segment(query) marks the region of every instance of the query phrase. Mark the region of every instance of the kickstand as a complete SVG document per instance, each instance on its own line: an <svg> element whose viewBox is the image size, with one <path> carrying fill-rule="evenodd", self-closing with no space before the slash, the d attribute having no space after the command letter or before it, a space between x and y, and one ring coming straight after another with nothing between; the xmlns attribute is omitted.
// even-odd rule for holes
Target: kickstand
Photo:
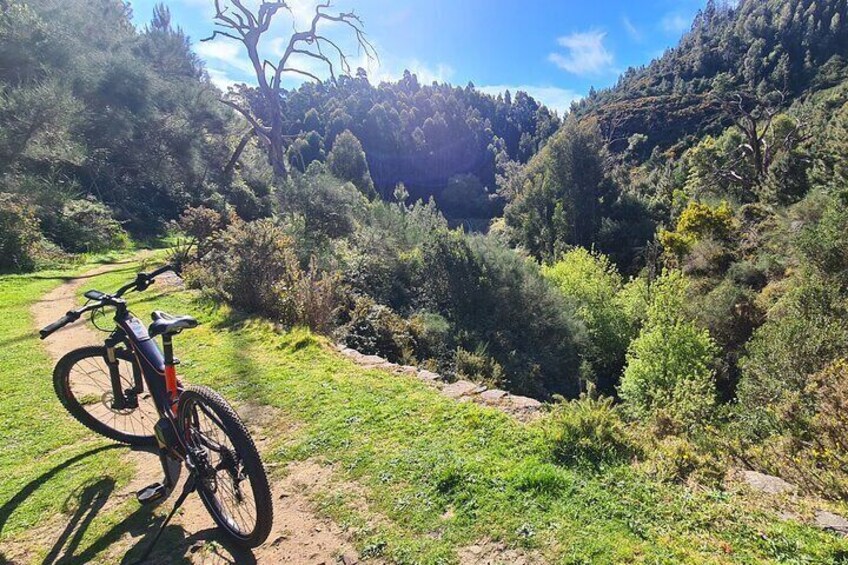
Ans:
<svg viewBox="0 0 848 565"><path fill-rule="evenodd" d="M153 539L139 560L135 562L135 565L139 565L147 560L166 527L177 511L185 501L190 493L196 489L196 484L195 473L191 472L186 479L182 492L175 502L174 507L162 523Z"/></svg>

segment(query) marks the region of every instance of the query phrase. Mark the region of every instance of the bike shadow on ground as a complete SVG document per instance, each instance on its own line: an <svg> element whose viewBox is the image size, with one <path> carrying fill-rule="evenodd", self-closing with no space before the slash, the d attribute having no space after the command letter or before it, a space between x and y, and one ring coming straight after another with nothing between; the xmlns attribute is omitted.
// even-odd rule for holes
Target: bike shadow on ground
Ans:
<svg viewBox="0 0 848 565"><path fill-rule="evenodd" d="M125 544L128 537L131 542L120 562L127 565L138 563L159 529L165 516L171 509L181 486L177 487L174 494L157 506L139 506L133 513L92 540L88 535L91 524L104 508L111 497L116 496L114 478L104 475L84 484L68 495L62 508L62 514L69 517L41 563L48 564L78 564L89 563L116 544ZM255 556L251 551L237 547L222 536L216 527L190 533L179 525L171 523L165 529L153 552L143 563L190 563L193 552L201 551L200 560L205 561L212 559L217 563L256 564ZM31 481L0 508L0 536L9 518L19 506L56 475L89 457L108 449L130 449L120 445L108 445L98 447L71 457ZM6 563L5 557L0 553L0 563ZM155 454L152 449L143 450Z"/></svg>

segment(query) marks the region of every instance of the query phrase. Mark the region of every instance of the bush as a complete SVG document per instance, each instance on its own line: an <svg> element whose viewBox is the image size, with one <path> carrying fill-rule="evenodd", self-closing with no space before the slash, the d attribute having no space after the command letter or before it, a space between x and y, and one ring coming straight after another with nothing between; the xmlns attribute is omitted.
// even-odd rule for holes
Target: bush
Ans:
<svg viewBox="0 0 848 565"><path fill-rule="evenodd" d="M589 252L582 248L577 248L564 255L560 261L542 269L543 276L555 284L562 294L576 306L576 314L585 325L589 335L588 347L583 355L585 371L582 377L596 384L599 391L607 395L614 394L625 360L625 353L634 333L634 327L618 300L617 296L623 285L621 276L606 256Z"/></svg>
<svg viewBox="0 0 848 565"><path fill-rule="evenodd" d="M503 367L486 354L485 348L480 347L474 354L461 348L457 348L454 358L457 375L477 382L481 382L493 386L499 386L504 383L505 377Z"/></svg>
<svg viewBox="0 0 848 565"><path fill-rule="evenodd" d="M358 217L363 215L367 201L352 183L341 181L328 173L320 163L313 163L305 175L294 172L291 178L279 188L278 193L280 213L287 218L296 218L303 222L303 233L313 242L312 246L321 246L326 239L335 239L351 235L356 227Z"/></svg>
<svg viewBox="0 0 848 565"><path fill-rule="evenodd" d="M230 219L227 215L203 206L185 209L177 222L177 226L190 240L196 247L196 255L201 258L210 251L215 236L230 223Z"/></svg>
<svg viewBox="0 0 848 565"><path fill-rule="evenodd" d="M9 272L22 272L34 270L36 263L37 245L41 238L38 222L34 208L18 196L6 193L0 193L0 271Z"/></svg>
<svg viewBox="0 0 848 565"><path fill-rule="evenodd" d="M411 362L415 360L416 339L411 325L390 308L376 303L368 297L357 297L348 315L349 321L339 329L338 334L344 344L364 354L379 355L393 362Z"/></svg>
<svg viewBox="0 0 848 565"><path fill-rule="evenodd" d="M640 468L658 480L669 482L683 482L690 480L696 483L716 487L720 486L727 470L724 462L715 451L700 448L687 438L679 436L669 436L656 441L652 441L650 449L645 449L646 459L640 463Z"/></svg>
<svg viewBox="0 0 848 565"><path fill-rule="evenodd" d="M747 346L747 354L740 362L742 373L738 391L739 417L748 433L756 437L762 437L779 432L796 420L795 397L807 386L810 376L824 369L830 361L848 355L848 312L843 298L838 291L817 277L809 275L804 277L773 306L765 324L757 329ZM808 401L802 408L807 418L812 408Z"/></svg>
<svg viewBox="0 0 848 565"><path fill-rule="evenodd" d="M290 272L299 267L293 248L293 243L275 223L269 220L260 220L255 222L234 222L216 238L214 249L186 274L190 284L201 287L245 312L265 315L284 323L292 323L296 320L293 305L281 294L281 286L290 276Z"/></svg>
<svg viewBox="0 0 848 565"><path fill-rule="evenodd" d="M703 423L711 414L715 404L714 364L718 349L706 330L699 329L683 316L688 284L679 272L667 272L655 282L645 324L639 335L630 345L627 355L627 363L619 390L628 413L638 418L669 418L679 430Z"/></svg>
<svg viewBox="0 0 848 565"><path fill-rule="evenodd" d="M848 208L842 198L831 198L828 202L819 221L806 225L802 231L796 239L796 245L806 263L810 265L822 275L833 281L844 289L848 287Z"/></svg>
<svg viewBox="0 0 848 565"><path fill-rule="evenodd" d="M679 217L674 231L661 230L659 234L659 241L669 256L675 259L677 263L681 264L686 256L690 254L698 243L707 240L712 240L712 244L702 250L700 262L703 263L705 259L713 259L724 262L727 251L719 248L726 248L736 232L733 213L727 202L723 202L716 207L694 201L690 201ZM701 269L705 269L707 265L701 265ZM698 268L697 260L694 268Z"/></svg>
<svg viewBox="0 0 848 565"><path fill-rule="evenodd" d="M811 376L805 389L797 391L791 399L784 397L779 415L784 420L782 430L767 437L747 442L743 439L741 448L752 465L782 477L798 485L805 490L830 498L848 498L848 413L848 360L840 359L831 363L821 371Z"/></svg>
<svg viewBox="0 0 848 565"><path fill-rule="evenodd" d="M538 265L531 260L489 238L479 236L460 240L452 253L436 254L443 270L429 268L434 262L426 262L428 273L441 272L450 282L448 286L453 303L448 319L452 320L458 332L459 345L470 351L484 345L488 355L503 367L507 380L504 384L513 392L545 397L556 393L571 398L577 397L580 391L579 372L579 354L585 345L585 330L574 311L541 275Z"/></svg>
<svg viewBox="0 0 848 565"><path fill-rule="evenodd" d="M418 332L416 317L421 312L440 316L442 342L439 347L417 340L415 350L420 358L432 353L440 356L442 364L454 362L456 348L475 353L482 351L501 368L507 379L501 385L514 392L545 397L555 392L574 397L579 393L578 342L582 335L582 327L563 298L541 276L538 264L491 238L479 236L472 237L451 229L432 203L411 205L375 202L346 245L338 245L347 283L361 296L367 296L409 320Z"/></svg>
<svg viewBox="0 0 848 565"><path fill-rule="evenodd" d="M602 398L598 400L585 397L556 405L546 420L544 426L545 438L555 460L563 465L588 464L597 467L601 465L625 462L640 453L638 447L611 398Z"/></svg>
<svg viewBox="0 0 848 565"><path fill-rule="evenodd" d="M75 199L63 204L58 214L52 221L43 223L45 231L49 238L65 250L73 253L94 252L125 248L129 242L128 236L119 222L114 219L109 208L94 199Z"/></svg>

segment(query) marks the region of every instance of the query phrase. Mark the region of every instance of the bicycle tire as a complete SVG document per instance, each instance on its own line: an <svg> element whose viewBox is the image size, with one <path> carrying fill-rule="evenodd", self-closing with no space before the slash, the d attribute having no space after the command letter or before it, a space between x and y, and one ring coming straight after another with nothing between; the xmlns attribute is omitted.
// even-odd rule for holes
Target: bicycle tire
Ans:
<svg viewBox="0 0 848 565"><path fill-rule="evenodd" d="M71 382L72 370L85 360L102 360L105 365L106 351L105 346L88 346L71 351L61 358L54 369L53 380L55 393L66 410L81 424L93 431L117 442L140 447L149 447L157 445L152 429L158 418L151 400L152 411L149 416L150 422L140 422L139 426L142 430L149 423L148 433L132 433L114 428L95 416L84 408L83 404L76 396L71 388ZM118 359L129 363L134 373L133 378L140 374L141 370L132 354L124 350L116 350ZM106 396L111 392L104 390L103 404L106 405ZM148 418L146 412L139 412L142 420Z"/></svg>
<svg viewBox="0 0 848 565"><path fill-rule="evenodd" d="M262 544L270 534L273 522L273 505L267 476L259 454L250 434L233 408L216 391L204 386L189 386L182 393L178 404L177 419L181 432L190 448L197 443L189 429L199 432L198 425L189 421L198 416L192 411L201 404L212 411L217 418L216 426L223 431L232 446L246 476L250 481L251 492L255 511L255 521L250 531L241 531L234 528L234 516L225 515L228 509L213 490L206 480L200 479L197 486L200 497L216 524L240 546L252 549ZM217 477L221 463L216 466L215 488L224 493L223 483L219 483ZM234 490L228 491L233 493L240 488L236 486Z"/></svg>

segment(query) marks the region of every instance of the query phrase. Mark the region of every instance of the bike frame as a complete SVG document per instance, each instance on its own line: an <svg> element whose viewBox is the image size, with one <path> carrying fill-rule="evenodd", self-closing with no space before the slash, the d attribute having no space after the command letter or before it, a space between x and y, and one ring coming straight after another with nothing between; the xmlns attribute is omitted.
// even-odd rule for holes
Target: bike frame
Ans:
<svg viewBox="0 0 848 565"><path fill-rule="evenodd" d="M111 371L113 367L117 368L116 347L120 344L126 345L138 364L144 382L153 397L157 410L161 417L173 419L175 406L179 396L179 392L176 383L174 362L170 336L165 336L166 349L170 355L166 356L149 335L147 329L142 321L130 313L125 307L119 307L115 315L116 328L106 341L107 359ZM116 383L113 376L113 390L116 385L120 388L120 377ZM125 401L122 390L120 397L115 396L116 400ZM138 387L143 383L136 382L134 386ZM168 377L168 373L173 373L173 379Z"/></svg>

